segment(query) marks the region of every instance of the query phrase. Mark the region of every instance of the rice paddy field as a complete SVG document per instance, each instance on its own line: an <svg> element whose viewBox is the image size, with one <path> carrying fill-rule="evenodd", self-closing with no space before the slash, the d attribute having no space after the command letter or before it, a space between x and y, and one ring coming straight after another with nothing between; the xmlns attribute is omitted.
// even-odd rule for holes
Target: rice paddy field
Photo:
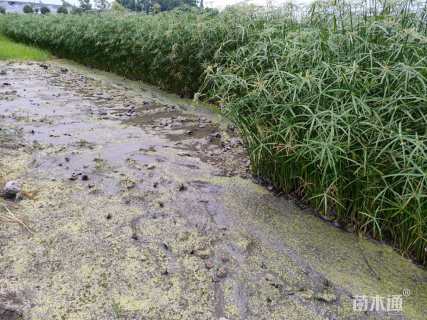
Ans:
<svg viewBox="0 0 427 320"><path fill-rule="evenodd" d="M316 208L319 214L343 227L365 233L376 239L388 241L404 254L423 264L427 264L427 11L425 3L407 2L317 2L305 9L289 6L273 11L245 8L233 8L220 13L175 11L152 16L128 14L90 14L61 16L7 15L0 17L0 31L14 40L46 49L59 56L68 58L134 79L140 79L185 96L196 96L219 106L240 129L250 155L253 173L271 182L279 189L294 195Z"/></svg>

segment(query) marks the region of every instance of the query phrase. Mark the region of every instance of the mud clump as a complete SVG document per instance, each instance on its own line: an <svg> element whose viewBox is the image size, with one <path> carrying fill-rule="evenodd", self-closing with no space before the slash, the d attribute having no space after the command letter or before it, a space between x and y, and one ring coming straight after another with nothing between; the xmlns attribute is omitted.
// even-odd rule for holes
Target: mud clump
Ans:
<svg viewBox="0 0 427 320"><path fill-rule="evenodd" d="M22 315L23 314L18 311L10 308L5 307L0 305L0 319L3 320L21 320L23 319Z"/></svg>
<svg viewBox="0 0 427 320"><path fill-rule="evenodd" d="M21 192L21 184L17 181L14 180L6 182L1 194L4 198L9 199L17 199L19 196Z"/></svg>
<svg viewBox="0 0 427 320"><path fill-rule="evenodd" d="M0 294L0 320L24 320L23 314L21 309L22 305L21 299L13 292L5 292Z"/></svg>
<svg viewBox="0 0 427 320"><path fill-rule="evenodd" d="M221 279L225 278L226 276L227 278L228 272L227 268L222 266L223 267L219 267L217 271L216 276Z"/></svg>

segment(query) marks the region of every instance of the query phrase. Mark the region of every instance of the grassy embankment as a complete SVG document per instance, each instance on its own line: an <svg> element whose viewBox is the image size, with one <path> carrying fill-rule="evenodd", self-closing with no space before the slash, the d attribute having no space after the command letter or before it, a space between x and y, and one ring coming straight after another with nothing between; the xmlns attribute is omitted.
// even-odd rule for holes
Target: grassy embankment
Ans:
<svg viewBox="0 0 427 320"><path fill-rule="evenodd" d="M56 54L130 77L141 79L182 94L200 93L202 98L221 105L242 131L251 157L254 172L273 182L278 188L301 197L318 209L319 213L344 225L351 226L376 238L389 240L405 254L410 255L422 263L427 263L427 18L425 4L398 2L373 5L338 2L334 4L317 3L308 10L297 11L292 7L271 12L229 10L218 15L174 12L151 16L128 15L34 16L4 16L2 30L11 38L51 50Z"/></svg>
<svg viewBox="0 0 427 320"><path fill-rule="evenodd" d="M17 43L12 41L3 35L0 34L0 60L22 60L41 61L49 59L49 54L47 51L36 48L22 44Z"/></svg>

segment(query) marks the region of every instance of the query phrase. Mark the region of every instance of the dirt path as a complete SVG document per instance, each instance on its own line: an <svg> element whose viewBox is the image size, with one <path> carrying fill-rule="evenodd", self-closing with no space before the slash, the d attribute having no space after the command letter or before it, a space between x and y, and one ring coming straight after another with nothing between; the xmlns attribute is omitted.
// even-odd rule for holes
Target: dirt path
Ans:
<svg viewBox="0 0 427 320"><path fill-rule="evenodd" d="M31 228L32 234L17 224L0 223L0 319L227 319L231 320L290 319L424 319L427 313L427 273L398 255L389 247L355 237L301 210L291 201L276 196L248 178L246 154L231 126L214 113L194 108L184 101L115 76L53 61L50 65L6 63L0 65L0 144L0 179L5 181L16 179L24 184L24 199L18 202L0 201L0 214L8 209ZM377 296L401 295L404 288L411 294L403 299L403 312L353 312L352 299L358 295Z"/></svg>

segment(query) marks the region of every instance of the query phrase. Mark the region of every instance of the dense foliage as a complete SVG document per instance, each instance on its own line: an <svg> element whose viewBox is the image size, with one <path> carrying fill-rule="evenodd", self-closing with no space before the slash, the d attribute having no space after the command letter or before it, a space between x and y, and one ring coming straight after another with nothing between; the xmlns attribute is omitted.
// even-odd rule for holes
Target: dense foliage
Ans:
<svg viewBox="0 0 427 320"><path fill-rule="evenodd" d="M12 38L49 49L58 54L133 78L142 79L179 93L190 94L200 91L202 97L223 106L225 111L241 129L249 150L254 172L272 181L276 186L309 202L322 214L344 225L352 225L376 238L390 240L404 252L426 264L427 230L427 39L426 8L404 3L371 7L342 3L333 6L317 3L306 11L295 11L293 7L272 12L229 10L220 14L185 12L172 12L155 16L123 15L92 15L57 17L11 16L2 18L4 32Z"/></svg>
<svg viewBox="0 0 427 320"><path fill-rule="evenodd" d="M0 14L5 14L6 12L5 8L4 8L0 6Z"/></svg>
<svg viewBox="0 0 427 320"><path fill-rule="evenodd" d="M63 6L61 6L57 9L57 13L60 14L68 14L68 10L67 7Z"/></svg>
<svg viewBox="0 0 427 320"><path fill-rule="evenodd" d="M90 0L79 0L80 5L79 5L78 9L80 9L82 11L88 11L92 10L92 4Z"/></svg>
<svg viewBox="0 0 427 320"><path fill-rule="evenodd" d="M198 0L153 0L155 1L149 0L117 0L122 6L132 11L142 11L148 13L153 12L157 6L161 11L166 11L181 7L187 6L194 7L198 5Z"/></svg>
<svg viewBox="0 0 427 320"><path fill-rule="evenodd" d="M42 8L41 6L40 13L42 14L46 14L50 13L50 9L47 7L43 6Z"/></svg>
<svg viewBox="0 0 427 320"><path fill-rule="evenodd" d="M34 11L32 6L27 4L27 6L26 4L23 8L23 12L27 14L33 13Z"/></svg>
<svg viewBox="0 0 427 320"><path fill-rule="evenodd" d="M95 0L95 4L97 9L103 11L109 9L111 5L109 1L107 0Z"/></svg>
<svg viewBox="0 0 427 320"><path fill-rule="evenodd" d="M193 13L174 12L169 14L161 14L157 16L127 15L104 15L94 14L59 16L18 16L12 15L5 17L4 32L12 38L34 44L41 47L48 48L59 55L77 60L94 66L125 75L130 78L136 78L157 84L164 88L185 94L189 94L198 90L203 80L204 63L213 57L221 42L230 33L228 27L215 19Z"/></svg>

